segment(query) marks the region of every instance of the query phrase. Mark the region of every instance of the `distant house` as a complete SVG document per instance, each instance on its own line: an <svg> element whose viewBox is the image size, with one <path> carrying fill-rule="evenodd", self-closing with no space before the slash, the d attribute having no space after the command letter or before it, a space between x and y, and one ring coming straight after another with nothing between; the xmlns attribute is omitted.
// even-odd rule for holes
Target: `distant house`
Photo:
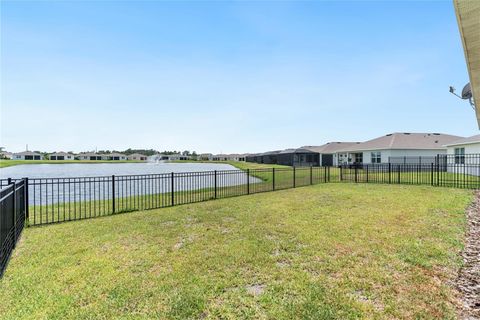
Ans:
<svg viewBox="0 0 480 320"><path fill-rule="evenodd" d="M393 133L360 143L356 143L348 147L340 149L336 152L339 164L360 164L383 163L418 163L420 159L424 161L433 162L437 154L447 154L447 149L446 145L455 141L462 139L462 137L452 135L437 133Z"/></svg>
<svg viewBox="0 0 480 320"><path fill-rule="evenodd" d="M14 152L12 159L15 160L42 160L42 156L40 153L28 151L23 151L25 152L15 153Z"/></svg>
<svg viewBox="0 0 480 320"><path fill-rule="evenodd" d="M101 154L91 152L87 152L85 153L81 153L77 156L79 160L88 160L93 161L104 160L104 156Z"/></svg>
<svg viewBox="0 0 480 320"><path fill-rule="evenodd" d="M136 153L135 153L128 156L127 155L127 160L134 161L145 161L147 160L147 156L142 154Z"/></svg>
<svg viewBox="0 0 480 320"><path fill-rule="evenodd" d="M305 149L319 153L319 161L321 166L327 166L338 165L339 162L343 162L343 154L337 155L337 151L356 145L359 142L329 142L319 146L305 146L301 148ZM342 157L339 161L338 156Z"/></svg>
<svg viewBox="0 0 480 320"><path fill-rule="evenodd" d="M57 152L59 153L55 153L49 154L49 159L52 160L74 160L74 157L76 157L72 154L64 152Z"/></svg>
<svg viewBox="0 0 480 320"><path fill-rule="evenodd" d="M102 155L108 160L117 161L122 161L127 160L127 156L125 154L117 153L111 153L109 154Z"/></svg>

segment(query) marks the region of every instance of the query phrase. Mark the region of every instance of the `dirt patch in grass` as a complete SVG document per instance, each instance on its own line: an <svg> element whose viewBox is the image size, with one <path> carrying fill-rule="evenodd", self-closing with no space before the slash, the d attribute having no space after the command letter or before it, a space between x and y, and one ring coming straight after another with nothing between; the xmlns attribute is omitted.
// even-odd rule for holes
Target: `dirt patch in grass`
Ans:
<svg viewBox="0 0 480 320"><path fill-rule="evenodd" d="M467 209L468 228L467 230L465 247L462 254L464 264L460 270L457 280L457 287L460 292L461 300L461 304L460 319L480 319L480 190L476 195L475 199L471 206Z"/></svg>

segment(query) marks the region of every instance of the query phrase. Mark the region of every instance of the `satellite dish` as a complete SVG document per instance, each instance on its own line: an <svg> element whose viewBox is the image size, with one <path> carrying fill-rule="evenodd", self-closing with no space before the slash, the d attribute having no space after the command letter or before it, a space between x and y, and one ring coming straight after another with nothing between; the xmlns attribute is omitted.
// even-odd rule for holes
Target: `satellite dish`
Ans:
<svg viewBox="0 0 480 320"><path fill-rule="evenodd" d="M462 95L461 98L464 99L471 99L472 97L472 92L470 83L467 83L464 87L462 91Z"/></svg>
<svg viewBox="0 0 480 320"><path fill-rule="evenodd" d="M471 87L470 83L467 83L462 90L462 94L461 96L455 93L455 88L451 86L450 85L449 92L460 98L464 100L469 100L469 102L473 109L475 110L475 104L473 98Z"/></svg>

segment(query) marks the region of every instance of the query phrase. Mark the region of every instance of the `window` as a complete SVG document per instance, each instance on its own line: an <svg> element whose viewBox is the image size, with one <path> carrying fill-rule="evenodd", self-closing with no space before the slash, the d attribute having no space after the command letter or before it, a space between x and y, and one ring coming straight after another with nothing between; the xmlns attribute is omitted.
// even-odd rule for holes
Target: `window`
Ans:
<svg viewBox="0 0 480 320"><path fill-rule="evenodd" d="M371 163L381 163L381 152L371 152Z"/></svg>
<svg viewBox="0 0 480 320"><path fill-rule="evenodd" d="M362 164L363 162L363 153L355 153L356 154L353 154L354 158L353 161L354 159L354 164Z"/></svg>
<svg viewBox="0 0 480 320"><path fill-rule="evenodd" d="M455 155L455 164L465 164L465 148L456 148L454 149Z"/></svg>

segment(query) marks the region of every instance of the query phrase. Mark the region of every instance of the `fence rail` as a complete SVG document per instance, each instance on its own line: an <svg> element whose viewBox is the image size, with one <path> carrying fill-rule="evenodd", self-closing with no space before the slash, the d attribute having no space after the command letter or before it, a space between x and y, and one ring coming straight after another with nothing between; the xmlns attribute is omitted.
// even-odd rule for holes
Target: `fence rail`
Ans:
<svg viewBox="0 0 480 320"><path fill-rule="evenodd" d="M9 185L0 190L0 278L1 278L6 268L10 256L17 242L24 227L25 222L28 218L28 207L27 203L28 199L27 190L27 184L26 180L23 180L15 182L11 181Z"/></svg>

